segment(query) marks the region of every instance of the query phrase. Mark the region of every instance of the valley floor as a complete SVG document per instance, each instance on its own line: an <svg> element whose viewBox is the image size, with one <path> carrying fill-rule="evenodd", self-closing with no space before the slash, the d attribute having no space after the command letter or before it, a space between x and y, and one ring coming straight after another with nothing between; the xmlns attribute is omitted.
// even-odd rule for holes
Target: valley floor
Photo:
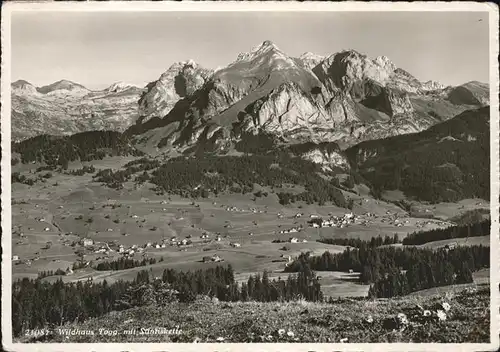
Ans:
<svg viewBox="0 0 500 352"><path fill-rule="evenodd" d="M240 302L236 303L216 302L201 299L191 304L169 304L163 307L142 307L109 314L83 323L66 325L60 328L81 332L90 330L94 335L63 335L57 330L51 335L38 338L40 342L227 342L317 342L382 343L389 342L484 343L489 342L490 326L490 285L472 285L459 291L449 290L427 296L411 296L391 299L363 300L343 299L328 303L295 302L287 303L272 303ZM166 329L153 334L141 334L142 329L156 329ZM176 333L168 335L168 330L177 329ZM107 331L108 335L98 333L100 329ZM445 312L444 303L449 304L449 310ZM30 342L25 336L21 342ZM441 320L436 314L441 310Z"/></svg>

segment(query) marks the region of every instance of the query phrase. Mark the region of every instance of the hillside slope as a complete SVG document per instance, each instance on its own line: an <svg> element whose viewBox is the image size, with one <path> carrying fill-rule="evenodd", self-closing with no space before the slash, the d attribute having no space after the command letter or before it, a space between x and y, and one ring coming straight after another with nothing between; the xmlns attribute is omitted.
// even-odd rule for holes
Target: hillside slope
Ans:
<svg viewBox="0 0 500 352"><path fill-rule="evenodd" d="M490 319L489 284L467 288L458 293L450 292L445 294L422 297L409 296L390 300L358 300L345 299L327 303L298 302L294 303L258 303L254 302L238 303L199 301L192 304L168 304L162 307L147 306L116 312L78 324L70 324L61 328L94 331L95 335L77 336L65 336L56 334L39 338L39 342L123 342L316 342L383 343L391 342L482 343L489 342ZM180 334L139 334L142 328L153 328L176 329L180 330ZM117 330L116 335L98 335L98 329ZM123 334L123 330L136 329L136 334ZM443 303L451 305L449 311L444 312ZM444 314L441 321L437 316L438 309ZM424 316L424 310L428 310L431 316ZM22 342L35 342L24 337Z"/></svg>
<svg viewBox="0 0 500 352"><path fill-rule="evenodd" d="M402 190L407 195L418 199L436 202L445 201L456 201L461 199L478 197L489 200L489 187L490 181L488 169L490 161L489 144L489 106L475 110L467 111L445 122L436 125L423 132L364 142L346 150L351 166L357 170L373 187L378 193L385 190Z"/></svg>

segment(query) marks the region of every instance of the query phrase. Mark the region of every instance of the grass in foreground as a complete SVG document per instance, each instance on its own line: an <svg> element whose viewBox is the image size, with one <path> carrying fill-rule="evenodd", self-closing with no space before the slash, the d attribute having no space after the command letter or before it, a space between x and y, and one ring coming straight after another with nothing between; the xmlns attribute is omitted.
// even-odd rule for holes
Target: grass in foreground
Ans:
<svg viewBox="0 0 500 352"><path fill-rule="evenodd" d="M69 324L60 328L94 331L95 335L79 336L65 336L55 332L50 335L39 337L36 341L45 342L326 342L375 343L392 342L485 343L489 341L490 317L490 285L466 288L462 291L424 297L405 297L392 299L362 300L342 299L330 304L302 302L274 303L240 302L236 303L216 302L201 299L191 304L168 304L162 307L141 307L119 312L113 312L103 317L92 319L80 324ZM161 334L140 334L142 328L158 328L173 329L178 327L180 334L173 335ZM99 329L118 330L116 335L99 335ZM124 329L135 329L136 333L132 335L123 334ZM33 338L23 337L19 342L34 342Z"/></svg>

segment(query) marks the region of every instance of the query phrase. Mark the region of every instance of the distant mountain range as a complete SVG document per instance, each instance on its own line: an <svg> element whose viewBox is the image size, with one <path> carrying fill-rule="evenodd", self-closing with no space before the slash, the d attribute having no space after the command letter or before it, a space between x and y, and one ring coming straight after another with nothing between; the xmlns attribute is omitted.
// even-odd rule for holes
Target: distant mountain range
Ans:
<svg viewBox="0 0 500 352"><path fill-rule="evenodd" d="M123 131L138 119L138 108L137 101L144 90L133 85L120 82L116 83L101 91L91 91L82 85L67 80L63 80L41 87L37 87L24 80L19 80L11 84L12 90L11 99L12 109L12 140L19 140L42 134L65 135L92 130L110 130Z"/></svg>
<svg viewBox="0 0 500 352"><path fill-rule="evenodd" d="M470 82L457 87L446 87L435 81L421 82L385 57L370 58L353 50L344 51L324 57L308 52L297 58L288 56L270 41L265 41L248 52L239 54L235 61L225 67L213 70L202 67L191 60L174 64L155 81L141 88L119 82L102 91L92 91L79 84L64 80L42 87L36 87L22 80L12 83L12 137L20 139L45 133L60 135L98 129L124 131L141 143L146 150L158 151L175 149L181 151L197 145L203 145L213 151L227 151L247 136L261 134L270 135L284 143L325 142L336 142L343 148L368 140L421 131L470 109L475 109L489 104L489 89L487 84Z"/></svg>

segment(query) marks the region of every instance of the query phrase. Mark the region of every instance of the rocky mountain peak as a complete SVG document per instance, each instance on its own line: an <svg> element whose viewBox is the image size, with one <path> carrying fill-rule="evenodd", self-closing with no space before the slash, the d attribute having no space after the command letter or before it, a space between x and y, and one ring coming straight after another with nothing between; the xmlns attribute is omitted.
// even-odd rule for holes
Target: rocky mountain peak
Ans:
<svg viewBox="0 0 500 352"><path fill-rule="evenodd" d="M326 58L325 57L320 55L315 54L311 52L304 52L298 59L298 60L304 68L310 69L311 70L315 67L322 61Z"/></svg>
<svg viewBox="0 0 500 352"><path fill-rule="evenodd" d="M154 117L163 117L170 112L170 111L179 100L194 93L197 90L202 87L213 73L213 71L204 68L199 65L193 60L188 60L180 62L174 63L162 74L158 80L148 84L146 88L147 90L139 100L139 114L143 123Z"/></svg>
<svg viewBox="0 0 500 352"><path fill-rule="evenodd" d="M269 40L265 40L264 42L259 45L254 47L248 52L244 53L240 53L237 58L236 62L247 61L252 61L261 56L266 55L271 55L286 56L274 43Z"/></svg>
<svg viewBox="0 0 500 352"><path fill-rule="evenodd" d="M125 82L120 81L114 83L106 89L104 90L111 93L115 93L127 90L131 88L140 88L135 85L129 83L125 83Z"/></svg>
<svg viewBox="0 0 500 352"><path fill-rule="evenodd" d="M41 87L37 89L40 93L44 94L48 94L57 91L85 91L90 92L87 88L80 84L64 79L42 87Z"/></svg>
<svg viewBox="0 0 500 352"><path fill-rule="evenodd" d="M12 92L12 93L20 95L33 95L38 93L36 87L29 82L25 80L17 80L11 84Z"/></svg>

